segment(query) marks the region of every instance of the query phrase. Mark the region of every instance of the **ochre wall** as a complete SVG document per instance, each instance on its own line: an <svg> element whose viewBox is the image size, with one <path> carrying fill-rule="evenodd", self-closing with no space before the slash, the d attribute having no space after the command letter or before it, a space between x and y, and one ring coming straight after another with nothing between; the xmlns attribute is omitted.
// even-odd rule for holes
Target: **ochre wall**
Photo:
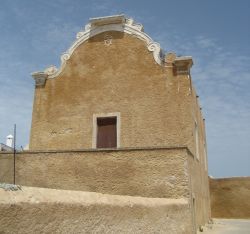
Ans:
<svg viewBox="0 0 250 234"><path fill-rule="evenodd" d="M210 178L211 207L212 213L212 218L250 218L250 177L234 177L232 178L226 178L216 179Z"/></svg>
<svg viewBox="0 0 250 234"><path fill-rule="evenodd" d="M159 66L154 60L152 53L147 49L146 44L137 38L120 32L106 32L93 37L79 46L68 61L66 66L62 73L56 78L47 80L45 87L36 87L34 103L30 143L30 150L91 149L93 136L93 114L120 113L121 128L120 133L120 147L188 146L195 159L189 159L189 171L188 171L190 187L195 198L196 211L195 215L198 224L203 224L210 216L206 153L205 125L196 94L189 74L175 74L173 67ZM155 194L166 197L179 196L179 192L174 191L170 181L164 182L159 173L149 173L144 178L141 172L132 176L134 177L148 179L150 186L156 186ZM83 180L92 185L85 187L81 185L84 190L95 191L103 179L98 181L98 176L87 182L90 176L85 174L84 178L76 176L75 172L71 172L72 176L67 178L57 172L67 182L67 186ZM129 181L131 177L123 178L120 187L112 187L118 172L123 170L115 170L110 168L110 177L103 177L111 182L105 187L101 187L104 191L111 191L120 193L125 191L120 188ZM133 179L129 183L134 195L147 194L144 196L155 196L148 189L145 182L135 183ZM104 38L106 34L112 35L113 40L110 46L104 46ZM198 142L195 142L195 121L198 126ZM171 159L166 157L166 170L172 170L167 164L172 165ZM164 185L162 190L155 181L160 181ZM50 186L59 186L53 179ZM53 164L48 166L53 167L58 161L49 160ZM157 170L157 163L149 169ZM50 183L50 177L42 183L46 184ZM134 163L131 159L125 159L130 161L130 167ZM172 159L178 164L179 158ZM69 162L69 167L76 167ZM196 151L198 143L199 155ZM147 164L141 164L142 168ZM31 182L35 184L39 180ZM88 156L90 161L92 156ZM148 156L147 161L151 161Z"/></svg>
<svg viewBox="0 0 250 234"><path fill-rule="evenodd" d="M189 197L188 165L187 162L187 151L184 147L183 149L155 149L133 150L98 151L58 152L36 152L28 152L18 153L16 159L16 183L21 185L39 187L88 191L112 194L137 196L167 198L174 198ZM10 165L13 160L12 156L5 153L0 155L0 163L4 158L9 157ZM12 170L9 178L1 179L1 182L12 182L13 174ZM7 168L2 168L2 164L0 164L0 171Z"/></svg>
<svg viewBox="0 0 250 234"><path fill-rule="evenodd" d="M193 233L191 212L187 199L181 199L149 198L111 195L76 191L69 191L24 187L18 191L5 191L0 188L0 233L20 233L24 234L37 233L63 233L67 234L72 233L141 233L164 233L187 234Z"/></svg>
<svg viewBox="0 0 250 234"><path fill-rule="evenodd" d="M182 145L190 145L193 139L189 139L192 133L192 114L190 110L191 91L190 86L190 80L187 75L173 76L172 69L156 64L152 54L147 48L145 43L137 38L130 35L112 31L95 36L82 44L75 50L62 73L56 78L47 80L45 87L37 87L35 92L30 143L30 150L69 149L85 149L92 148L93 124L93 114L120 112L121 120L121 147L177 146ZM104 46L104 38L107 33L113 37L111 46Z"/></svg>
<svg viewBox="0 0 250 234"><path fill-rule="evenodd" d="M201 163L190 151L185 148L167 149L169 148L156 149L131 149L109 150L64 151L46 152L35 152L29 151L16 154L16 183L21 185L30 186L71 190L79 190L97 192L109 194L139 196L147 197L170 198L180 198L184 197L189 199L191 205L195 197L195 207L193 214L196 220L196 227L203 225L210 219L210 203L208 187L206 187L207 179L205 172L201 168ZM3 153L0 156L0 171L6 170L6 161L10 167L9 173L2 178L0 182L5 182L12 183L13 179L13 154Z"/></svg>
<svg viewBox="0 0 250 234"><path fill-rule="evenodd" d="M6 153L0 152L0 183L10 183L10 184L14 183L14 172L13 170L14 166L13 153Z"/></svg>
<svg viewBox="0 0 250 234"><path fill-rule="evenodd" d="M191 137L192 141L190 144L194 157L188 157L190 175L191 189L192 196L191 201L194 207L194 214L196 217L196 224L204 225L211 217L211 209L210 200L209 183L208 172L207 157L206 140L205 125L205 121L200 110L199 100L196 93L194 86L192 86L192 90L190 110L191 110L192 116L193 121L190 123L192 127L192 135ZM195 122L197 123L198 129L198 140L196 143ZM198 144L198 147L195 145Z"/></svg>
<svg viewBox="0 0 250 234"><path fill-rule="evenodd" d="M208 177L206 173L202 169L199 161L194 157L189 157L188 160L189 165L190 183L191 203L193 206L194 210L194 216L196 217L196 221L197 225L203 225L208 222L211 218L210 197L208 181Z"/></svg>

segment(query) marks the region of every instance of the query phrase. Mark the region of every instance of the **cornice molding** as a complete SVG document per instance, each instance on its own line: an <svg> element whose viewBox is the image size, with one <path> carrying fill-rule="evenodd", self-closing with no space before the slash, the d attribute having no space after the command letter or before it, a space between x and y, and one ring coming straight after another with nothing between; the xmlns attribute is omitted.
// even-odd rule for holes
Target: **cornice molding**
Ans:
<svg viewBox="0 0 250 234"><path fill-rule="evenodd" d="M134 22L133 18L127 18L123 15L115 15L111 16L96 18L91 18L87 24L82 31L78 32L76 36L76 41L72 45L66 52L62 54L61 59L61 65L59 69L55 66L51 66L46 69L42 72L36 72L32 74L33 78L40 84L43 83L41 77L46 77L45 80L57 77L63 70L67 62L70 58L73 53L79 46L90 38L101 33L109 31L118 31L126 33L132 35L145 42L148 50L153 54L154 59L156 63L162 66L164 65L164 59L161 52L161 48L159 43L153 41L152 38L147 35L143 30L143 25ZM39 78L38 78L36 74L39 74Z"/></svg>
<svg viewBox="0 0 250 234"><path fill-rule="evenodd" d="M33 79L34 77L36 87L43 87L45 85L47 77L48 77L48 74L45 72L35 72L33 73L32 74Z"/></svg>
<svg viewBox="0 0 250 234"><path fill-rule="evenodd" d="M190 68L192 67L193 63L192 57L190 56L182 56L180 57L176 57L174 61L174 64L176 68L177 75L186 75L190 74Z"/></svg>

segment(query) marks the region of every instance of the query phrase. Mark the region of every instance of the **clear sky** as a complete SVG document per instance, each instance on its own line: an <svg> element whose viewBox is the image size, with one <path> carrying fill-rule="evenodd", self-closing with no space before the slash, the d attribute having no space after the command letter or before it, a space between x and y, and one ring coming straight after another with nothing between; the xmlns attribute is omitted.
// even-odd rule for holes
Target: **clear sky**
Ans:
<svg viewBox="0 0 250 234"><path fill-rule="evenodd" d="M192 70L192 77L198 92L206 121L209 165L209 174L215 177L242 176L250 176L250 44L250 0L211 0L207 1L195 0L165 0L143 1L95 0L91 1L73 0L1 0L0 10L0 142L5 143L5 137L13 131L13 124L17 123L17 146L24 146L28 143L31 120L34 86L34 82L29 73L40 71L53 64L58 66L60 62L60 55L69 48L75 39L76 33L82 29L90 17L97 17L123 13L144 25L145 32L158 42L166 52L174 51L178 55L192 55L194 62Z"/></svg>

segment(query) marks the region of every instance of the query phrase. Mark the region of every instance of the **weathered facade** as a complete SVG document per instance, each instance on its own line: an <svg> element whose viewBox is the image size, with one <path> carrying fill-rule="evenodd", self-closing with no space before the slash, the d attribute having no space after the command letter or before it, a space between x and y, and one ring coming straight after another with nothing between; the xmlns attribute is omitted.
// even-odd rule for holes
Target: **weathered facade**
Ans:
<svg viewBox="0 0 250 234"><path fill-rule="evenodd" d="M204 140L204 126L194 90L191 83L189 71L192 64L192 57L177 57L173 54L163 55L158 44L152 41L142 30L142 26L136 24L121 17L114 17L113 21L109 18L94 20L87 27L86 31L78 33L78 38L69 51L62 56L62 64L59 70L54 67L49 68L43 72L33 73L36 83L30 143L30 150L61 149L87 149L96 148L96 117L117 116L117 147L178 146L186 145L195 152L195 127L197 123L200 142L202 151Z"/></svg>
<svg viewBox="0 0 250 234"><path fill-rule="evenodd" d="M190 69L193 63L192 57L178 57L173 53L164 54L159 45L144 33L142 25L134 23L132 19L128 19L122 15L91 19L83 31L77 33L77 40L61 58L62 63L59 69L53 66L42 72L32 73L36 83L30 141L30 152L20 154L18 172L20 183L30 186L36 186L68 189L72 189L70 182L66 182L71 177L80 190L122 195L162 198L184 198L188 199L194 227L205 224L210 218L210 202L208 184L205 127L196 92L191 80ZM48 169L50 177L43 178ZM31 178L32 170L38 177ZM3 154L2 159L7 159Z"/></svg>

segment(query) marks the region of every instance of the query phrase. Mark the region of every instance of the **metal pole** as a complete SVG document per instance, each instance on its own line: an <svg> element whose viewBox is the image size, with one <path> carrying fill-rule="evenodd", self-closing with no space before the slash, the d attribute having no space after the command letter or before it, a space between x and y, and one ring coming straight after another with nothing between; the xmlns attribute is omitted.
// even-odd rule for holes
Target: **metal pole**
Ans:
<svg viewBox="0 0 250 234"><path fill-rule="evenodd" d="M16 124L14 124L14 185L16 181L15 180L15 168L16 164L15 166L16 162Z"/></svg>

